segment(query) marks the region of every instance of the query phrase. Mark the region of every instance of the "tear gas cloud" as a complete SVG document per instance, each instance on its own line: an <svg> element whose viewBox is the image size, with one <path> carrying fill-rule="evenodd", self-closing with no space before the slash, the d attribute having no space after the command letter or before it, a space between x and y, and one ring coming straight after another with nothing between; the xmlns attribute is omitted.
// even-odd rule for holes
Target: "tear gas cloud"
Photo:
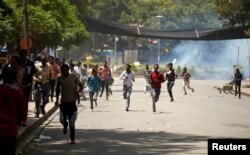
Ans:
<svg viewBox="0 0 250 155"><path fill-rule="evenodd" d="M244 66L242 71L245 77L249 77L250 73L249 63L250 49L250 39L242 39L240 40L213 41L182 41L173 48L170 53L163 57L161 62L165 64L169 62L174 62L175 68L178 66L182 67L186 66L190 69L191 67L197 71L193 73L196 78L205 79L232 79L232 74L233 76L234 70L233 65L237 65L238 51L239 46L239 65Z"/></svg>

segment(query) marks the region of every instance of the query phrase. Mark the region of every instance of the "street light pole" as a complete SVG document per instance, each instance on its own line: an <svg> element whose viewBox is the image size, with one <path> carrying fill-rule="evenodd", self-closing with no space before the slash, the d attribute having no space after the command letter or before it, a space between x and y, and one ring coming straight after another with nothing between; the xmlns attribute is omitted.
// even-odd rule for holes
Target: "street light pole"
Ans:
<svg viewBox="0 0 250 155"><path fill-rule="evenodd" d="M160 46L160 39L158 39L157 43L158 41L158 58L157 61L159 65L160 63L160 57L161 53ZM158 30L160 30L161 19L164 17L162 15L158 15L156 16L158 20Z"/></svg>
<svg viewBox="0 0 250 155"><path fill-rule="evenodd" d="M249 65L249 81L250 79L250 49L249 44L250 46L249 41L249 39L247 39L246 42L247 42L248 52L248 59L249 63L248 61Z"/></svg>
<svg viewBox="0 0 250 155"><path fill-rule="evenodd" d="M115 41L114 50L115 54L114 52L115 56L115 64L119 63L117 61L117 43L118 39L115 34Z"/></svg>
<svg viewBox="0 0 250 155"><path fill-rule="evenodd" d="M160 39L158 39L158 65L160 62Z"/></svg>
<svg viewBox="0 0 250 155"><path fill-rule="evenodd" d="M232 70L233 66L232 61L232 56L233 46L230 46L231 52L231 56L230 69L230 74L233 75L233 71Z"/></svg>
<svg viewBox="0 0 250 155"><path fill-rule="evenodd" d="M250 55L248 55L248 59L249 67L249 80L250 78Z"/></svg>
<svg viewBox="0 0 250 155"><path fill-rule="evenodd" d="M240 47L238 43L238 50L237 63L237 69L239 66L239 53Z"/></svg>

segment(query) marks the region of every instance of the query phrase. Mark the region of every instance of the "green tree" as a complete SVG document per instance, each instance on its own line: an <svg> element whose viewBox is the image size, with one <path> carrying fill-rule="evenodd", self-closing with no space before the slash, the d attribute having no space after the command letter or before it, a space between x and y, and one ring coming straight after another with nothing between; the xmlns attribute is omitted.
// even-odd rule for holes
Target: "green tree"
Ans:
<svg viewBox="0 0 250 155"><path fill-rule="evenodd" d="M77 11L76 6L70 4L68 0L56 0L52 1L46 0L37 0L33 1L28 5L30 28L31 33L36 40L41 45L53 46L62 45L69 48L71 45L78 44L84 39L88 36L88 34L83 23L79 19L77 16Z"/></svg>
<svg viewBox="0 0 250 155"><path fill-rule="evenodd" d="M20 29L19 30L21 19L21 10L17 9L17 5L15 1L11 0L2 0L4 1L0 1L0 31L1 29L0 36L0 44L7 42L8 43L13 41L16 39L14 39Z"/></svg>
<svg viewBox="0 0 250 155"><path fill-rule="evenodd" d="M88 32L86 30L84 25L78 17L77 14L77 6L70 4L69 0L52 0L54 1L46 0L33 0L29 2L28 6L29 24L29 32L31 37L33 41L34 48L40 49L46 46L56 47L58 45L62 45L68 48L72 45L78 44L88 36ZM5 4L12 10L13 10L13 14L9 15L4 18L6 22L5 27L9 27L10 31L5 32L11 33L3 40L7 41L15 38L17 31L22 37L22 4L20 0L4 0Z"/></svg>
<svg viewBox="0 0 250 155"><path fill-rule="evenodd" d="M87 16L109 21L118 22L123 24L132 25L136 25L148 27L157 27L157 20L156 15L163 15L162 24L164 25L163 28L173 28L177 29L194 28L206 28L217 27L221 25L215 23L218 23L219 14L216 11L216 6L213 0L206 0L208 1L200 0L156 0L126 0L120 1L108 0L104 1L92 0L88 9Z"/></svg>
<svg viewBox="0 0 250 155"><path fill-rule="evenodd" d="M206 0L208 1L200 0L156 0L125 0L121 1L109 0L102 1L96 0L91 0L86 15L92 17L102 20L121 23L127 25L145 27L158 28L158 21L156 17L158 15L162 15L163 17L161 21L161 28L166 29L186 29L213 28L217 28L222 26L222 24L219 20L220 15L216 11L216 6L213 0ZM147 39L139 38L141 39L130 37L121 37L119 42L118 49L122 45L122 49L129 46L132 47L138 47L138 45L147 45ZM114 37L110 38L103 34L99 36L105 36L105 40L108 44L113 45ZM167 41L168 43L171 42L171 47L176 42ZM165 41L162 41L161 45L166 45ZM102 44L101 44L96 46L102 47ZM103 40L100 37L99 40ZM102 43L102 41L97 42Z"/></svg>
<svg viewBox="0 0 250 155"><path fill-rule="evenodd" d="M227 19L226 21L225 19L224 26L227 27L241 26L245 27L250 25L250 1L248 0L215 0L215 2L217 6L217 10L223 17ZM246 34L250 36L250 29L246 29Z"/></svg>

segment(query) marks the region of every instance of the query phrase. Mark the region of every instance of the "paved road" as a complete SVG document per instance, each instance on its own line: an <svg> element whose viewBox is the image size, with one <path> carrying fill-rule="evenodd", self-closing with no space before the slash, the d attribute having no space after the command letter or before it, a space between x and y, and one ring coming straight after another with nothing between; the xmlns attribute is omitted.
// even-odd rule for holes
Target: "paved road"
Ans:
<svg viewBox="0 0 250 155"><path fill-rule="evenodd" d="M58 120L58 111L54 116L50 123L30 145L25 155L78 155L82 154L95 155L136 155L140 154L147 155L157 154L164 155L207 154L207 138L250 138L250 106L249 97L243 96L241 100L232 95L220 94L213 86L223 85L226 81L190 81L195 90L194 94L190 91L186 97L183 93L181 80L177 80L173 90L174 92L175 101L171 103L164 84L159 102L157 104L157 112L153 114L152 110L151 99L148 94L142 92L144 83L144 79L136 79L134 87L134 91L131 97L131 112L125 112L125 102L122 98L121 85L121 81L116 79L113 87L114 93L108 102L103 98L98 98L99 105L95 112L90 112L89 107L89 101L82 102L78 107L79 116L76 125L77 130L76 135L77 144L73 145L68 144L69 140L67 135L62 135L62 127Z"/></svg>

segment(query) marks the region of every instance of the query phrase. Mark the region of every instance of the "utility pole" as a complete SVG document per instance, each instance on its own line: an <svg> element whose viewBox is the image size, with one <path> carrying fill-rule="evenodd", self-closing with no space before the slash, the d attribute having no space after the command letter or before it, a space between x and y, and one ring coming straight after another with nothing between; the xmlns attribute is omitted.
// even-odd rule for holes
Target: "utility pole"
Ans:
<svg viewBox="0 0 250 155"><path fill-rule="evenodd" d="M237 68L239 68L239 53L240 47L238 43L238 50L237 63Z"/></svg>
<svg viewBox="0 0 250 155"><path fill-rule="evenodd" d="M118 65L118 61L117 58L118 60L117 55L117 41L119 41L118 36L117 38L115 34L115 39L114 50L115 54L114 52L115 56L115 64Z"/></svg>
<svg viewBox="0 0 250 155"><path fill-rule="evenodd" d="M249 81L250 79L250 41L249 43L250 40L248 39L247 38L246 42L248 50L248 54L247 58L248 56L249 69Z"/></svg>
<svg viewBox="0 0 250 155"><path fill-rule="evenodd" d="M27 8L28 0L24 0L22 1L23 3L23 29L25 41L26 48L29 52L30 49L29 36L29 30L28 15Z"/></svg>
<svg viewBox="0 0 250 155"><path fill-rule="evenodd" d="M248 55L248 59L249 67L249 80L250 78L250 55Z"/></svg>
<svg viewBox="0 0 250 155"><path fill-rule="evenodd" d="M233 66L232 61L232 56L233 46L230 46L231 55L230 64L230 69L229 67L230 71L230 74L233 75L233 69L232 71Z"/></svg>
<svg viewBox="0 0 250 155"><path fill-rule="evenodd" d="M161 53L160 46L160 39L158 39L157 43L158 41L158 60L157 58L158 62L157 60L158 64L160 64L160 57Z"/></svg>
<svg viewBox="0 0 250 155"><path fill-rule="evenodd" d="M161 49L160 48L160 39L158 39L157 43L158 41L158 56L157 61L159 65L160 63ZM158 21L157 25L158 23L158 30L160 30L161 19L164 17L161 15L157 15L156 17Z"/></svg>

